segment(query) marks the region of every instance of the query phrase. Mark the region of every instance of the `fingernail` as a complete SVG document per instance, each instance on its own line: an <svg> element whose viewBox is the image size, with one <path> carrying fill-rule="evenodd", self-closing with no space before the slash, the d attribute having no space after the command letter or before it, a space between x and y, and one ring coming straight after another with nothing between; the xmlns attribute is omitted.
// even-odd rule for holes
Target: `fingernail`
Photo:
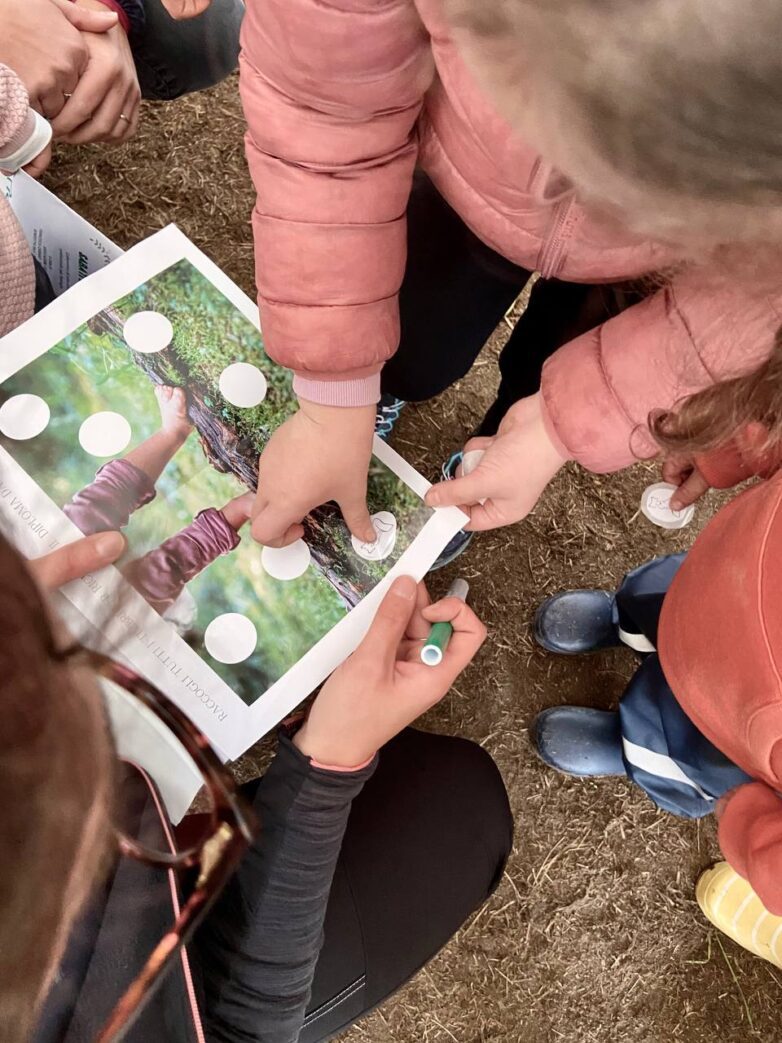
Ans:
<svg viewBox="0 0 782 1043"><path fill-rule="evenodd" d="M107 532L100 535L95 541L94 547L100 558L104 560L111 561L121 554L125 546L125 538L118 532Z"/></svg>
<svg viewBox="0 0 782 1043"><path fill-rule="evenodd" d="M397 596L406 600L413 600L416 596L417 588L417 584L413 577L409 576L401 576L395 580L390 589L390 592Z"/></svg>
<svg viewBox="0 0 782 1043"><path fill-rule="evenodd" d="M437 506L440 498L440 494L436 487L432 487L427 493L425 499L426 504L430 506Z"/></svg>

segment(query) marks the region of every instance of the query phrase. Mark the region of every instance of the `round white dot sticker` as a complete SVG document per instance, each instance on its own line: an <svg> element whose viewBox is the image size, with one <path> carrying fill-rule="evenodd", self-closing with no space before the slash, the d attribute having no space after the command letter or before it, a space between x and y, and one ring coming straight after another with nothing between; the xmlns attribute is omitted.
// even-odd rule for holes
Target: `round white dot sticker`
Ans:
<svg viewBox="0 0 782 1043"><path fill-rule="evenodd" d="M108 457L116 455L125 449L131 440L132 432L129 422L121 415L115 412L103 411L92 415L83 422L79 430L79 441L83 449L88 453L96 457Z"/></svg>
<svg viewBox="0 0 782 1043"><path fill-rule="evenodd" d="M255 650L257 643L257 631L251 620L241 613L226 613L218 616L209 623L204 634L205 647L211 656L219 662L226 664L235 664L247 660Z"/></svg>
<svg viewBox="0 0 782 1043"><path fill-rule="evenodd" d="M263 373L255 365L240 362L230 365L223 370L219 379L219 389L224 398L233 405L242 408L251 408L258 405L265 399L267 392L267 382Z"/></svg>
<svg viewBox="0 0 782 1043"><path fill-rule="evenodd" d="M37 436L44 431L50 421L50 410L48 404L39 396L31 394L19 394L8 399L0 408L0 432L10 438L17 440L26 440Z"/></svg>
<svg viewBox="0 0 782 1043"><path fill-rule="evenodd" d="M646 488L642 494L641 505L641 510L645 517L654 524L662 528L671 529L677 529L685 527L693 518L695 511L694 504L677 511L671 509L670 504L671 497L678 487L668 483L656 483Z"/></svg>
<svg viewBox="0 0 782 1043"><path fill-rule="evenodd" d="M485 454L485 450L472 450L464 453L461 464L461 476L468 476L477 468Z"/></svg>
<svg viewBox="0 0 782 1043"><path fill-rule="evenodd" d="M151 311L142 311L134 314L127 319L123 328L124 340L133 351L144 354L149 354L161 351L167 348L172 342L174 333L172 325L167 317L157 312Z"/></svg>
<svg viewBox="0 0 782 1043"><path fill-rule="evenodd" d="M370 517L376 533L376 538L371 544L351 536L351 540L355 553L364 559L370 561L379 561L389 557L395 546L397 531L397 523L395 517L391 512L381 511Z"/></svg>
<svg viewBox="0 0 782 1043"><path fill-rule="evenodd" d="M282 581L289 581L298 578L304 574L309 566L311 559L311 555L309 547L304 540L300 539L285 547L281 548L264 547L262 552L261 559L264 570L271 578Z"/></svg>

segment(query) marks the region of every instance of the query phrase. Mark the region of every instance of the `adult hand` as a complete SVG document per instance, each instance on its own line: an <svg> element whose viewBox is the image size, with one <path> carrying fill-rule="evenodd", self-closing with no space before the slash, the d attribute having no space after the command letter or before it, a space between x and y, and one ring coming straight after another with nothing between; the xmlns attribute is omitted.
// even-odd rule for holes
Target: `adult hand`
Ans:
<svg viewBox="0 0 782 1043"><path fill-rule="evenodd" d="M103 5L99 9L85 9L67 0L0 0L0 61L15 71L26 87L31 106L51 120L58 115L65 105L67 95L74 91L89 61L87 42L93 34L101 35L118 26L118 16Z"/></svg>
<svg viewBox="0 0 782 1043"><path fill-rule="evenodd" d="M484 455L477 467L468 475L434 485L425 498L429 507L460 506L471 518L465 530L480 531L508 525L523 519L534 507L546 486L566 461L548 436L543 420L539 394L518 401L507 413L494 437L483 437L470 440L465 447L465 453L474 450L484 450Z"/></svg>
<svg viewBox="0 0 782 1043"><path fill-rule="evenodd" d="M298 412L276 430L260 458L258 491L253 516L252 535L260 544L278 547L288 545L303 535L302 519L315 507L332 500L336 501L352 534L364 541L373 542L376 536L366 505L367 474L371 457L375 418L374 406L350 408L324 406L302 401Z"/></svg>
<svg viewBox="0 0 782 1043"><path fill-rule="evenodd" d="M138 127L141 96L134 60L125 31L117 22L113 27L100 34L85 34L83 38L88 52L87 63L67 102L52 123L55 137L69 144L81 144L99 141L118 144L132 137ZM95 13L106 6L98 0L75 0L73 6L84 12Z"/></svg>
<svg viewBox="0 0 782 1043"><path fill-rule="evenodd" d="M671 496L670 505L672 510L680 510L694 503L711 488L711 484L705 477L691 458L670 453L663 462L662 471L663 480L678 487L677 491Z"/></svg>
<svg viewBox="0 0 782 1043"><path fill-rule="evenodd" d="M469 606L453 596L431 606L424 584L417 585L411 577L400 577L392 585L381 605L365 638L357 650L328 680L315 700L307 720L293 740L303 753L324 765L348 768L364 764L383 745L442 698L477 653L486 637L486 629ZM420 661L420 650L433 622L451 622L454 632L441 663L434 668Z"/></svg>
<svg viewBox="0 0 782 1043"><path fill-rule="evenodd" d="M76 540L28 563L32 574L44 589L54 590L74 579L81 578L116 561L125 550L126 542L123 536L118 532L103 532Z"/></svg>
<svg viewBox="0 0 782 1043"><path fill-rule="evenodd" d="M173 19L182 20L193 18L201 14L210 6L211 0L162 0L163 5Z"/></svg>

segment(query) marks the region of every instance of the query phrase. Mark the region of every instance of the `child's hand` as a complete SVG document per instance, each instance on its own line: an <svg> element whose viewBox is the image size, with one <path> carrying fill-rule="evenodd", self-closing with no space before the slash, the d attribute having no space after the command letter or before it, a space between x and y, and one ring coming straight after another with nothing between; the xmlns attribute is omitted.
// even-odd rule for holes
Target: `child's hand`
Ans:
<svg viewBox="0 0 782 1043"><path fill-rule="evenodd" d="M663 480L678 487L677 491L671 496L670 503L671 509L676 511L681 510L694 503L711 488L711 484L704 476L699 469L690 458L673 454L669 454L663 462L662 471Z"/></svg>
<svg viewBox="0 0 782 1043"><path fill-rule="evenodd" d="M348 768L363 764L383 745L442 698L479 650L486 636L486 629L469 606L458 598L448 598L431 606L424 584L417 585L411 577L401 577L394 582L378 610L371 628L357 650L327 681L316 699L306 722L293 740L301 751L322 764ZM454 632L441 663L436 667L427 666L420 661L420 650L432 624L438 621L451 621Z"/></svg>
<svg viewBox="0 0 782 1043"><path fill-rule="evenodd" d="M477 467L469 475L435 485L427 494L426 501L429 506L460 506L471 518L465 530L480 531L508 525L523 519L534 507L546 486L566 461L553 444L545 429L538 394L521 400L510 409L501 423L496 437L472 439L465 447L465 452L483 449L484 455Z"/></svg>
<svg viewBox="0 0 782 1043"><path fill-rule="evenodd" d="M298 412L276 430L260 458L258 491L253 517L252 536L264 546L286 546L303 535L302 520L315 507L332 500L336 501L352 534L363 541L372 542L376 539L366 504L367 475L371 456L375 417L375 407L342 408L317 405L303 400Z"/></svg>

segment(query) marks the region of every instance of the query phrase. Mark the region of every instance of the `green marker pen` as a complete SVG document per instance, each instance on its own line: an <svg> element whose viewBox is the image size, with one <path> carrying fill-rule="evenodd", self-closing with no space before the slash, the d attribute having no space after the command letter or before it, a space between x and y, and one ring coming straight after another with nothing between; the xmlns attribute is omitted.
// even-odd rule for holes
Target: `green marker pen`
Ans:
<svg viewBox="0 0 782 1043"><path fill-rule="evenodd" d="M453 632L453 626L447 622L439 622L432 625L429 636L421 650L421 660L426 665L434 667L440 665ZM446 597L456 597L465 602L469 591L469 584L463 579L455 579L448 591Z"/></svg>

